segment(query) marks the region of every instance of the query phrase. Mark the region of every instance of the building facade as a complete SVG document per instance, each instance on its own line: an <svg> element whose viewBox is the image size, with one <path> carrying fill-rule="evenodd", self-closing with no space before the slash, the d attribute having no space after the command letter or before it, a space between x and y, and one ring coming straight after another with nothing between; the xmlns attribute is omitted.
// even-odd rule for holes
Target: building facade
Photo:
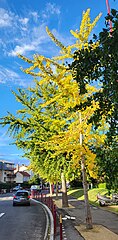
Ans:
<svg viewBox="0 0 118 240"><path fill-rule="evenodd" d="M15 175L17 172L25 172L29 174L30 176L30 180L34 175L33 171L28 169L28 168L29 167L24 164L21 165L17 164L15 169L14 170Z"/></svg>
<svg viewBox="0 0 118 240"><path fill-rule="evenodd" d="M4 160L0 160L0 182L3 183L14 183L19 184L24 182L28 182L32 177L33 176L33 172L30 170L28 170L28 166L27 166L23 164L20 166L17 164L15 169L14 164L15 163Z"/></svg>
<svg viewBox="0 0 118 240"><path fill-rule="evenodd" d="M23 172L19 171L15 173L17 174L16 175L15 182L18 184L20 184L24 182L28 182L30 179L30 174L24 171Z"/></svg>
<svg viewBox="0 0 118 240"><path fill-rule="evenodd" d="M15 181L16 174L15 176L14 172L14 163L4 160L0 160L0 182L5 183L14 183Z"/></svg>

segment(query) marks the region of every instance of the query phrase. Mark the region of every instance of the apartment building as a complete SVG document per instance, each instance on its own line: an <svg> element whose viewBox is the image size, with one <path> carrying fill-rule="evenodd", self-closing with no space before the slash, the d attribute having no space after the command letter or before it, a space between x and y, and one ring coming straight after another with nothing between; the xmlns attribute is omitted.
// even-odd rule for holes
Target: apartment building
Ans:
<svg viewBox="0 0 118 240"><path fill-rule="evenodd" d="M15 169L14 164L15 163L4 160L0 160L0 182L5 183L15 183L19 184L24 182L28 182L32 177L33 176L33 172L30 170L28 170L28 166L27 166L24 164L21 165L17 164Z"/></svg>
<svg viewBox="0 0 118 240"><path fill-rule="evenodd" d="M0 182L5 183L14 183L15 181L16 174L15 176L14 172L14 163L4 160L0 160Z"/></svg>

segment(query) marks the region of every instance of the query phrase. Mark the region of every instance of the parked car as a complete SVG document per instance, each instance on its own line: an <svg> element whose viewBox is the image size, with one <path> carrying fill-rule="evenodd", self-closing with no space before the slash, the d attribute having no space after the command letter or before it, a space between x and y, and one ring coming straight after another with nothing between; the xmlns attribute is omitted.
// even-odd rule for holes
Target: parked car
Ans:
<svg viewBox="0 0 118 240"><path fill-rule="evenodd" d="M41 193L41 189L40 185L32 185L30 189L31 193L32 194L37 193Z"/></svg>
<svg viewBox="0 0 118 240"><path fill-rule="evenodd" d="M117 205L118 205L118 193L114 193L112 194L112 198L108 197L105 195L100 195L98 192L97 197L97 199L99 203L100 206Z"/></svg>
<svg viewBox="0 0 118 240"><path fill-rule="evenodd" d="M20 205L26 205L30 206L30 193L28 191L24 190L19 190L14 194L13 199L13 206Z"/></svg>
<svg viewBox="0 0 118 240"><path fill-rule="evenodd" d="M23 189L19 186L17 186L13 188L13 192L16 191L21 190L19 189Z"/></svg>
<svg viewBox="0 0 118 240"><path fill-rule="evenodd" d="M40 185L32 185L30 189L33 190L40 190L41 189Z"/></svg>

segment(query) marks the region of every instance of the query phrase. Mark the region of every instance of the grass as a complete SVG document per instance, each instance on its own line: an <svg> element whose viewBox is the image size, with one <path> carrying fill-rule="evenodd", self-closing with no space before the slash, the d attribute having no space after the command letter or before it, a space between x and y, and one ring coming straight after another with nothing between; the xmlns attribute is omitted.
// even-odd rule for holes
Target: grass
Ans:
<svg viewBox="0 0 118 240"><path fill-rule="evenodd" d="M99 206L97 199L97 194L100 193L101 195L105 195L106 193L106 196L108 192L107 189L101 188L94 188L89 190L88 191L89 201L92 205ZM71 189L68 191L68 195L72 196L78 199L79 200L84 200L84 193L83 189ZM101 208L117 213L118 213L118 205L110 205L112 206L107 206Z"/></svg>

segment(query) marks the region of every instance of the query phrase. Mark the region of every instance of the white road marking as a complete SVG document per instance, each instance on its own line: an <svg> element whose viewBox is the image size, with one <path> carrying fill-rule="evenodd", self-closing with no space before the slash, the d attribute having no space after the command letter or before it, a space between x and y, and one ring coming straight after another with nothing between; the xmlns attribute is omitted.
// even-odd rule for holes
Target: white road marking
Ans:
<svg viewBox="0 0 118 240"><path fill-rule="evenodd" d="M67 220L67 218L65 217L63 217L62 220Z"/></svg>
<svg viewBox="0 0 118 240"><path fill-rule="evenodd" d="M6 213L0 213L0 217L1 217Z"/></svg>
<svg viewBox="0 0 118 240"><path fill-rule="evenodd" d="M73 217L66 215L64 216L68 219L75 220L75 219L74 215Z"/></svg>
<svg viewBox="0 0 118 240"><path fill-rule="evenodd" d="M73 201L78 201L78 199L68 199L68 201L73 202L71 201L75 202Z"/></svg>

